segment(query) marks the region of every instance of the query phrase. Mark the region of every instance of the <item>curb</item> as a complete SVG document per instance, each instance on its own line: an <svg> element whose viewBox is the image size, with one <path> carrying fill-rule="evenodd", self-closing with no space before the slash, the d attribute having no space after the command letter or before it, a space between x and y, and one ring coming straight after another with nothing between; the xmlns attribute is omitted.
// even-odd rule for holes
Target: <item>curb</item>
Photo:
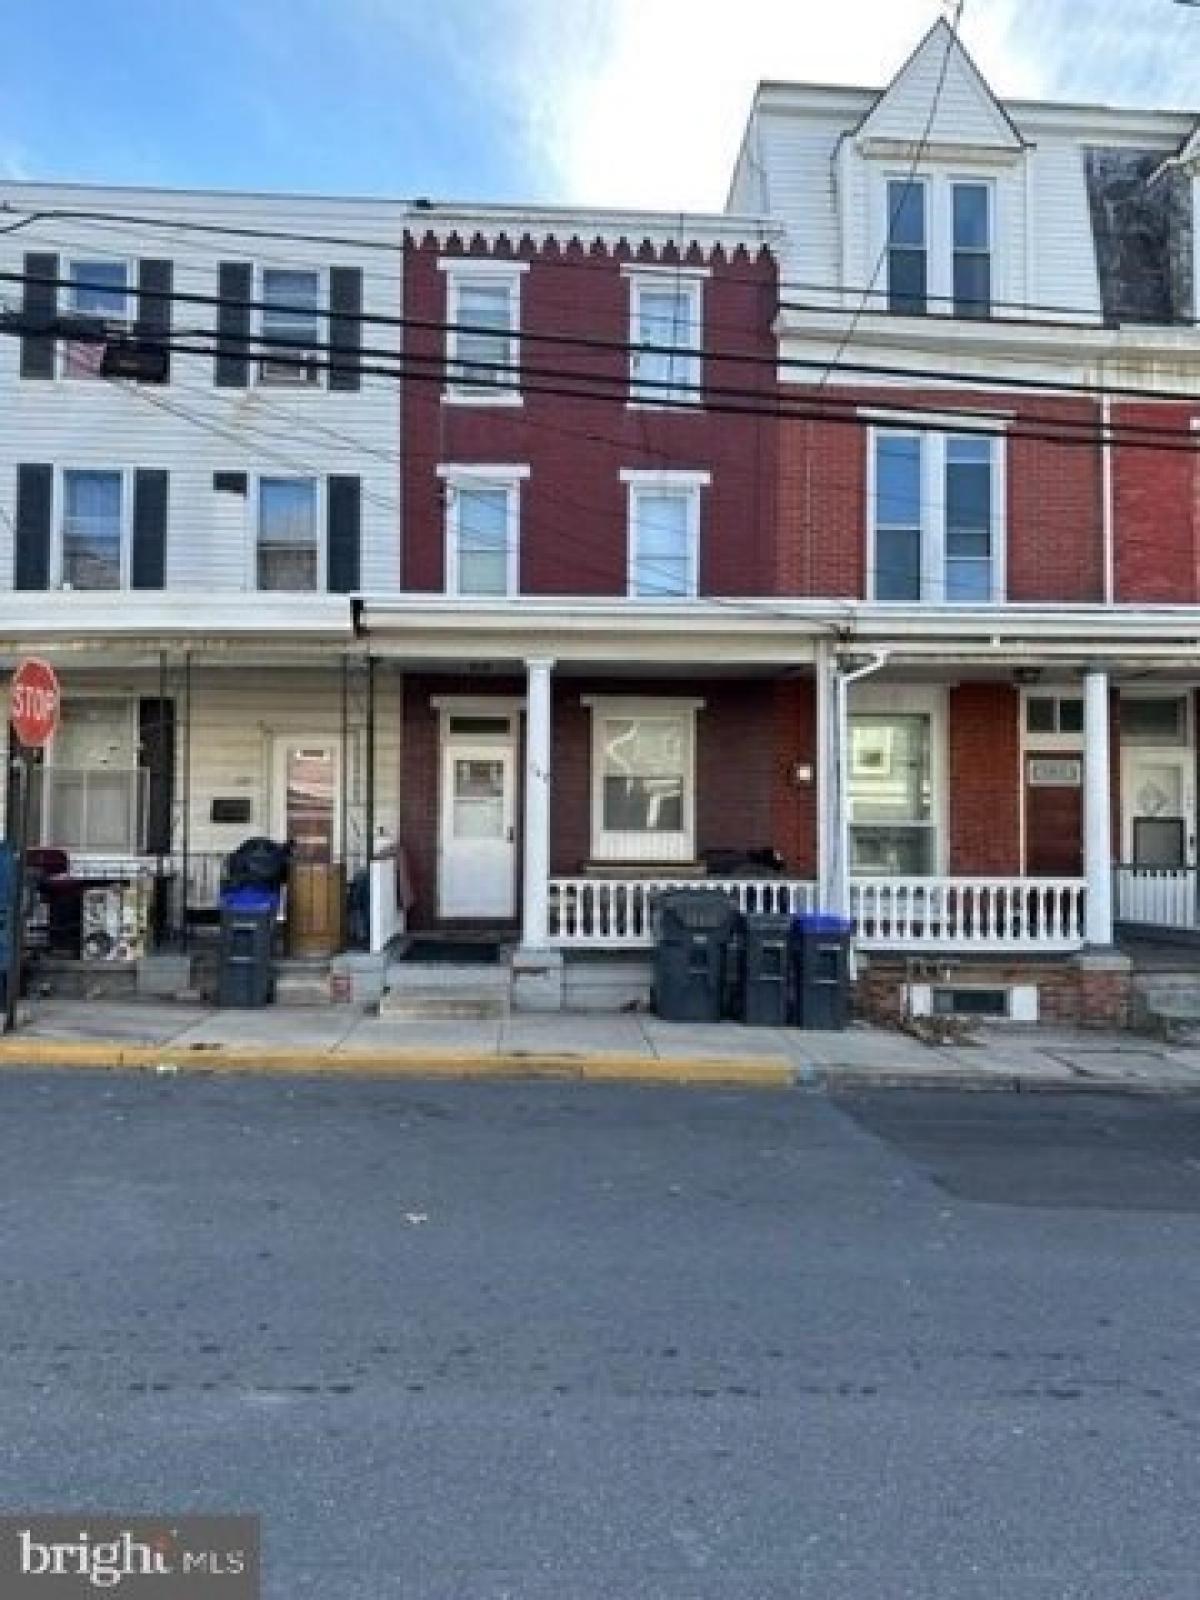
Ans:
<svg viewBox="0 0 1200 1600"><path fill-rule="evenodd" d="M656 1085L700 1085L789 1090L797 1080L794 1064L779 1056L654 1058L631 1053L501 1052L415 1050L332 1050L307 1047L239 1047L201 1044L186 1046L130 1044L109 1040L88 1041L9 1037L0 1041L0 1070L38 1068L91 1070L296 1075L391 1078L541 1078Z"/></svg>

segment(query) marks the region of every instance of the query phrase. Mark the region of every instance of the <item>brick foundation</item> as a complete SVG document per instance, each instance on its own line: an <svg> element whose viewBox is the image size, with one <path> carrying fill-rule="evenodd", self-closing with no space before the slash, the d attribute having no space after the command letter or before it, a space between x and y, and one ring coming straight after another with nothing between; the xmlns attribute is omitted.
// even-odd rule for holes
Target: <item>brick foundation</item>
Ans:
<svg viewBox="0 0 1200 1600"><path fill-rule="evenodd" d="M1033 960L927 958L906 960L883 956L863 960L855 992L855 1009L864 1018L892 1022L904 1014L905 988L918 983L1007 986L1019 984L1037 987L1040 1023L1106 1029L1128 1027L1130 1019L1131 974L1128 959L1108 953Z"/></svg>

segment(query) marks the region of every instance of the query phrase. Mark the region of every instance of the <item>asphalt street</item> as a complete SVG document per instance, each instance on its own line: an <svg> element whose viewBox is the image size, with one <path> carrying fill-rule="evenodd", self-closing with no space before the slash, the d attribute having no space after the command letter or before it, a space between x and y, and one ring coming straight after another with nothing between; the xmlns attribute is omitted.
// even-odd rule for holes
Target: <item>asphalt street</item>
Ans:
<svg viewBox="0 0 1200 1600"><path fill-rule="evenodd" d="M785 1600L1194 1600L1200 1581L1200 1099L892 1092L856 1098L542 1084L294 1081L5 1072L0 1078L0 1505L9 1510L255 1510L263 1516L267 1596L350 1600Z"/></svg>

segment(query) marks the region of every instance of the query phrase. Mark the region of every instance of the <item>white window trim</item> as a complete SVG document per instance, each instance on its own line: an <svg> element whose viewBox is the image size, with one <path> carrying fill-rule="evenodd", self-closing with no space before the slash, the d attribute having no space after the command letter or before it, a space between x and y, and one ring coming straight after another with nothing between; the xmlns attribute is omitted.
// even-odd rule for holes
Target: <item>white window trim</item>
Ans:
<svg viewBox="0 0 1200 1600"><path fill-rule="evenodd" d="M256 264L253 271L254 300L261 303L252 311L252 341L258 340L257 352L252 355L250 362L255 385L289 392L322 391L327 388L328 370L326 365L318 366L315 378L311 381L263 380L262 363L271 359L260 339L264 332L266 289L266 273L274 271L293 271L316 275L317 281L317 339L319 343L329 343L329 305L330 295L328 269L317 264L301 262L290 263L271 262ZM328 363L330 352L317 349L311 353L317 363Z"/></svg>
<svg viewBox="0 0 1200 1600"><path fill-rule="evenodd" d="M677 599L695 598L698 592L701 518L701 490L711 486L712 476L710 471L662 469L622 469L619 478L627 487L627 532L626 591L629 598L654 603L667 603ZM641 596L636 593L637 560L636 541L636 514L637 497L643 492L689 492L688 553L688 583L684 596L657 595Z"/></svg>
<svg viewBox="0 0 1200 1600"><path fill-rule="evenodd" d="M696 714L706 704L702 698L615 697L584 695L579 702L591 712L591 859L598 862L609 861L626 863L634 861L688 863L696 858ZM631 855L628 845L631 835L624 831L612 832L603 829L604 725L607 719L679 717L685 730L683 829L679 833L646 835L646 846ZM625 842L625 848L619 848L618 841Z"/></svg>
<svg viewBox="0 0 1200 1600"><path fill-rule="evenodd" d="M459 541L458 508L458 490L464 488L504 490L507 497L506 524L506 577L505 598L513 598L520 592L521 485L530 475L529 464L440 464L435 471L443 483L444 509L444 559L445 591L447 595L468 599L501 598L462 594L460 588L458 551Z"/></svg>
<svg viewBox="0 0 1200 1600"><path fill-rule="evenodd" d="M940 687L924 687L909 685L881 685L866 682L850 687L848 716L926 715L930 722L930 827L933 833L932 876L946 875L949 856L948 806L947 705L946 691ZM849 766L850 752L848 748L844 753L844 760ZM852 814L848 816L848 826L852 828L855 824Z"/></svg>
<svg viewBox="0 0 1200 1600"><path fill-rule="evenodd" d="M946 598L945 464L947 440L958 437L979 437L981 430L969 426L949 428L945 433L921 432L906 433L904 429L870 428L867 458L867 552L866 593L871 600L876 600L877 548L877 444L885 436L916 437L920 443L921 593L919 603L926 604L990 607L1005 604L1007 561L1007 495L1006 478L1007 438L991 436L991 595L987 601L959 601ZM911 601L878 602L884 604L916 604Z"/></svg>
<svg viewBox="0 0 1200 1600"><path fill-rule="evenodd" d="M876 172L873 234L877 245L872 257L883 261L882 293L875 302L876 308L890 315L904 314L889 312L890 278L888 185L892 182L919 181L925 185L926 207L927 306L923 316L956 318L953 287L953 187L959 183L983 186L989 190L990 306L992 313L1008 296L1008 252L1004 249L1005 233L1001 186L994 171L957 163L943 171L925 170L915 174L889 164Z"/></svg>
<svg viewBox="0 0 1200 1600"><path fill-rule="evenodd" d="M510 312L510 358L513 365L519 366L522 356L521 332L522 322L522 278L529 268L530 262L456 257L439 259L438 267L446 276L445 386L441 399L443 404L474 406L522 406L523 397L519 386L493 392L456 386L453 376L458 360L458 347L459 295L464 285L504 286L508 289Z"/></svg>
<svg viewBox="0 0 1200 1600"><path fill-rule="evenodd" d="M63 590L65 495L65 480L67 473L87 473L114 474L121 479L120 581L118 590L74 590L70 592L100 595L130 590L132 581L132 545L134 469L106 463L85 463L71 462L55 469L52 487L52 502L50 586L54 590Z"/></svg>
<svg viewBox="0 0 1200 1600"><path fill-rule="evenodd" d="M704 279L709 270L667 266L642 266L627 264L621 269L629 284L629 397L626 408L642 410L677 410L682 401L702 409L704 403L703 384L704 338ZM662 289L665 280L688 295L691 303L689 320L693 334L692 345L680 348L689 356L683 382L695 386L675 394L664 391L655 391L649 395L639 394L637 373L640 337L640 300L643 289Z"/></svg>
<svg viewBox="0 0 1200 1600"><path fill-rule="evenodd" d="M326 478L319 474L288 471L282 468L278 470L265 470L251 473L247 502L250 518L250 527L248 540L246 585L248 590L265 595L301 599L308 594L325 594L327 590L327 533ZM263 480L303 481L315 483L315 506L317 549L317 580L314 590L280 590L260 588L258 580L258 554L261 519L261 487Z"/></svg>
<svg viewBox="0 0 1200 1600"><path fill-rule="evenodd" d="M100 250L83 254L73 251L66 254L62 270L63 276L69 280L76 264L88 261L99 263L124 265L126 272L126 312L123 318L105 320L129 329L135 325L137 296L131 292L137 285L138 262L136 258ZM56 370L59 381L70 383L94 383L103 381L98 374L71 373L66 370L66 347L74 341L60 337L57 342ZM90 316L95 314L76 312L74 305L74 286L63 289L64 313L70 316Z"/></svg>

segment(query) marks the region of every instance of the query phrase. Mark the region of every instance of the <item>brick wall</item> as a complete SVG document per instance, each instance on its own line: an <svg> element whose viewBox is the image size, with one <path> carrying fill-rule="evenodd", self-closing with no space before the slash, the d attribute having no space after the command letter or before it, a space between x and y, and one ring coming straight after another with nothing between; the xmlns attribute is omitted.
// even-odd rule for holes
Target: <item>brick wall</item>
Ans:
<svg viewBox="0 0 1200 1600"><path fill-rule="evenodd" d="M1200 597L1200 479L1195 452L1140 449L1124 443L1114 451L1113 492L1116 530L1115 565L1116 597L1122 601L1195 603ZM1160 403L1124 404L1113 405L1113 421L1165 429L1181 444L1195 443L1190 424L1198 408Z"/></svg>
<svg viewBox="0 0 1200 1600"><path fill-rule="evenodd" d="M1125 1028L1130 1020L1130 969L1120 963L1095 963L1088 956L1024 961L1002 958L917 963L875 955L861 968L854 998L857 1014L883 1022L896 1022L904 1015L907 987L914 983L996 986L1033 985L1038 989L1039 1020L1045 1024L1105 1028Z"/></svg>
<svg viewBox="0 0 1200 1600"><path fill-rule="evenodd" d="M438 463L518 463L532 469L521 491L520 583L523 593L621 595L627 589L627 490L619 475L622 468L708 470L713 482L701 495L699 590L714 594L768 594L775 574L776 424L772 417L628 407L628 354L623 350L586 350L558 344L526 341L522 364L612 385L598 397L564 398L531 392L537 382L571 383L567 379L529 379L522 407L443 405L441 381L409 381L404 392L404 587L435 592L443 587L443 492L435 470ZM630 286L621 266L635 259L631 248L535 246L527 238L516 253L530 264L521 285L522 325L528 334L568 332L625 344L630 333ZM776 306L776 270L771 257L690 251L687 261L710 269L703 286L706 353L741 352L763 360L706 362L705 384L745 393L770 407L775 388L771 326ZM488 254L482 243L443 251L429 237L406 252L405 315L436 322L446 318L446 274L438 269L439 256ZM405 347L408 361L441 361L444 335L436 329L412 328ZM672 257L646 253L647 262L669 265Z"/></svg>
<svg viewBox="0 0 1200 1600"><path fill-rule="evenodd" d="M949 825L949 868L951 873L1012 875L1020 871L1021 786L1020 769L1019 693L1011 684L982 682L958 684L949 691L947 717Z"/></svg>

